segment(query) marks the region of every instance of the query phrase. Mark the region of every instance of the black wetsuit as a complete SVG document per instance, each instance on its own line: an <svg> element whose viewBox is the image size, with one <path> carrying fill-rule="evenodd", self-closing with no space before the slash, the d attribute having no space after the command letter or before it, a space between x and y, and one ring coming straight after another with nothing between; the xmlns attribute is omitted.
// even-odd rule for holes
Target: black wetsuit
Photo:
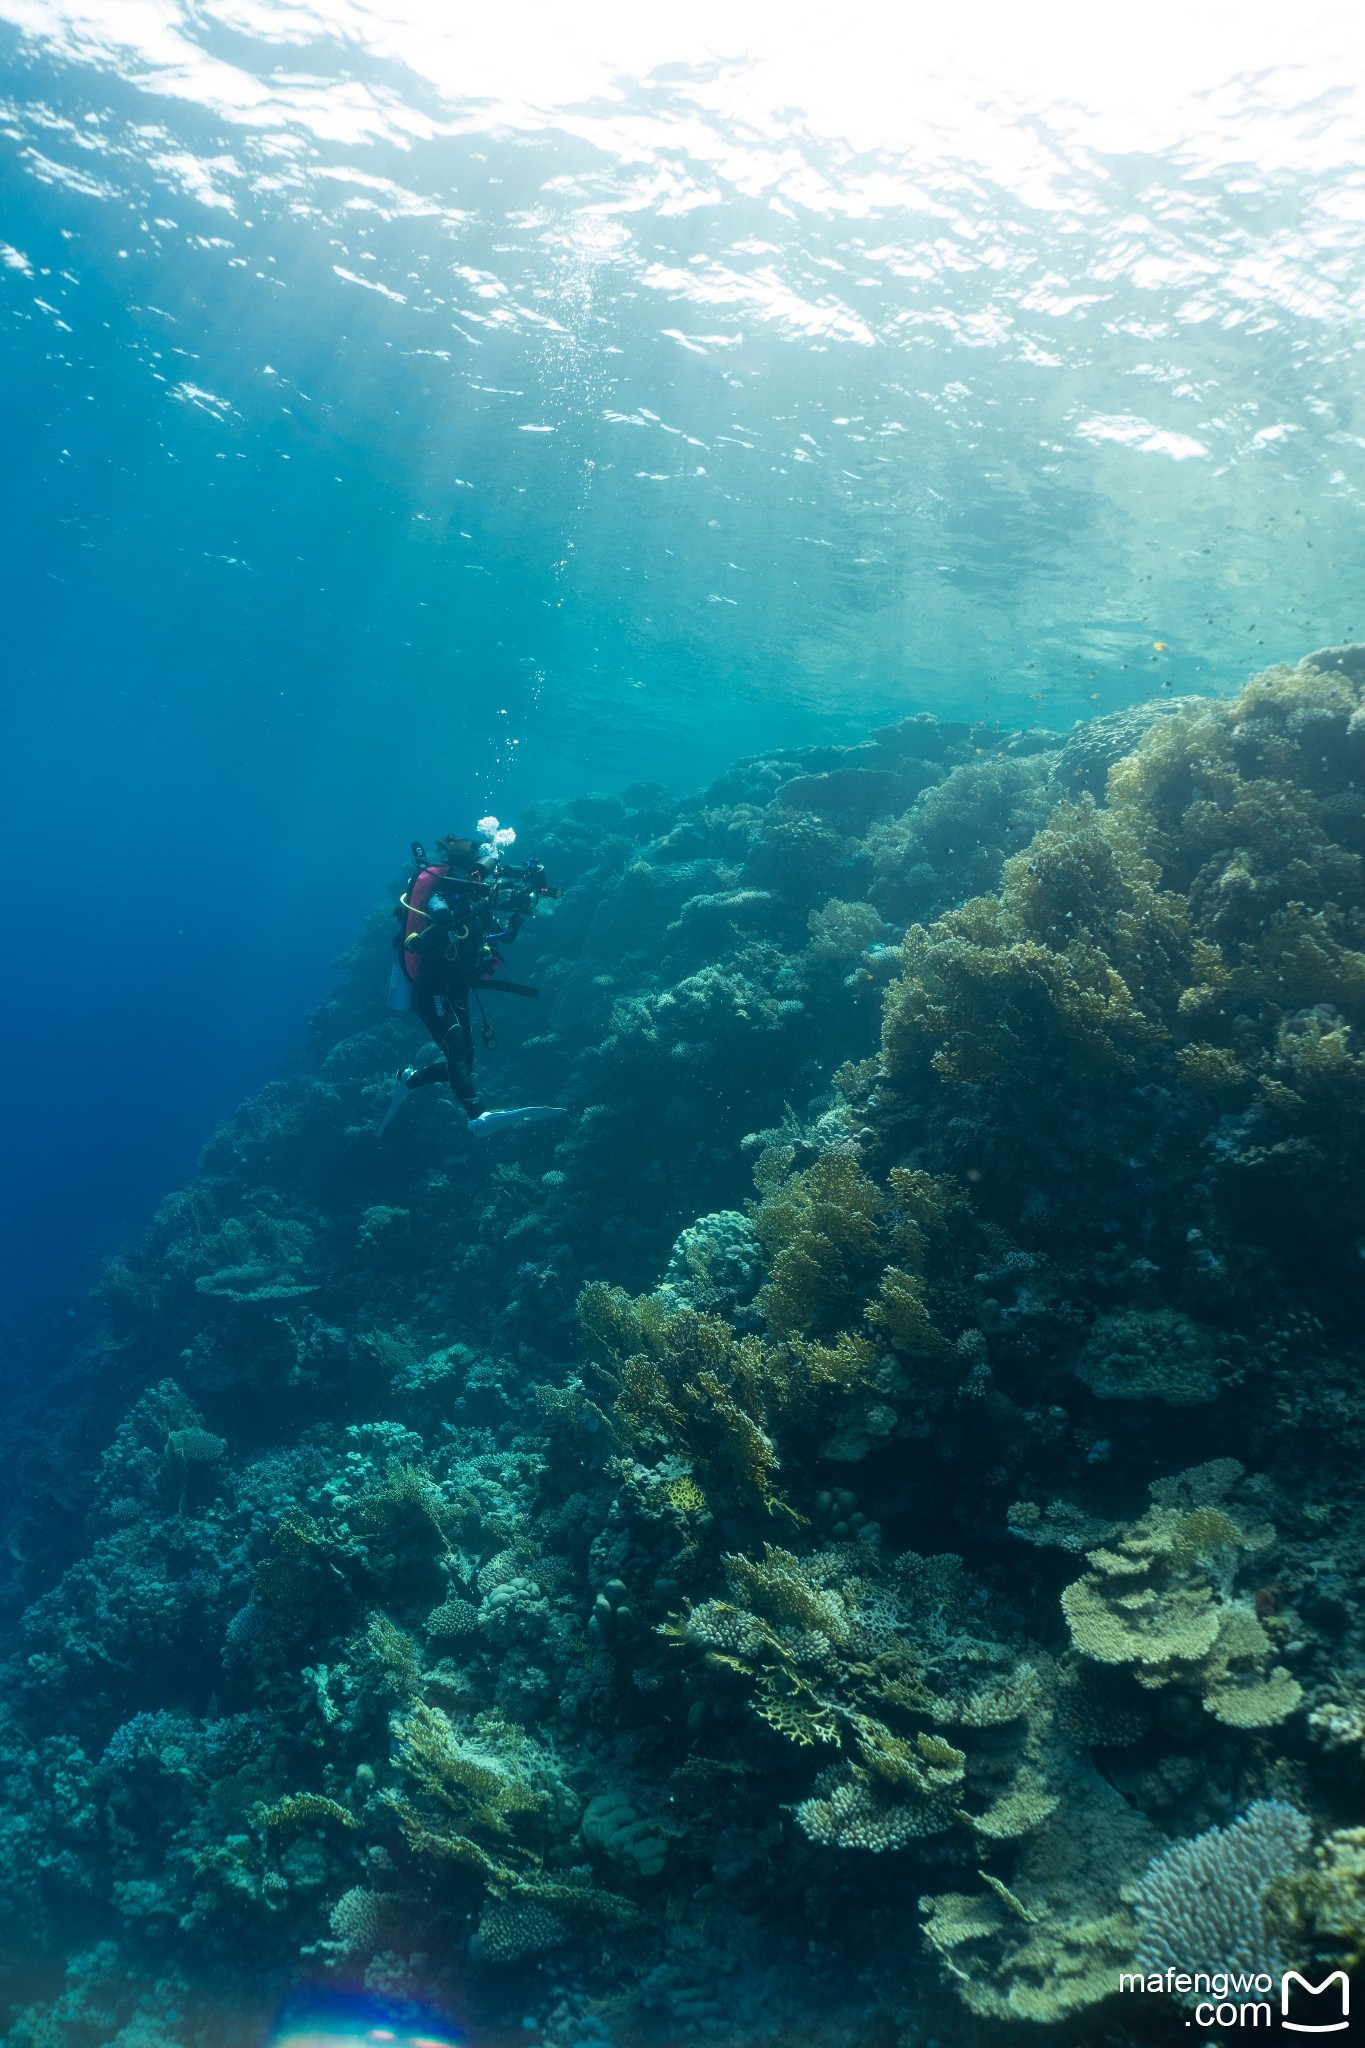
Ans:
<svg viewBox="0 0 1365 2048"><path fill-rule="evenodd" d="M474 1040L470 1017L470 995L476 984L486 976L497 959L490 941L493 919L491 898L485 890L468 886L458 877L446 877L437 884L425 911L428 921L417 944L418 967L413 1007L442 1053L442 1060L411 1071L406 1081L409 1090L448 1078L453 1095L471 1118L481 1113L473 1085Z"/></svg>
<svg viewBox="0 0 1365 2048"><path fill-rule="evenodd" d="M474 1053L472 1028L469 1011L470 984L452 981L443 989L425 989L419 985L414 992L414 1009L442 1053L444 1059L412 1071L406 1085L411 1089L447 1078L454 1096L472 1119L481 1109L474 1094L472 1074Z"/></svg>

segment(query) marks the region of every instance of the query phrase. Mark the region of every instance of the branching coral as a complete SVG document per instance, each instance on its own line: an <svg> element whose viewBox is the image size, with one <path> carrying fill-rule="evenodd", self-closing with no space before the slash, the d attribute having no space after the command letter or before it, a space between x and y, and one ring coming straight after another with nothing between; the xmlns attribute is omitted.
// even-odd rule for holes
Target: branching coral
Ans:
<svg viewBox="0 0 1365 2048"><path fill-rule="evenodd" d="M1195 701L1154 722L1109 776L1107 809L1087 798L1066 805L1005 868L1001 889L906 935L903 977L887 993L883 1035L884 1108L896 1119L928 1118L958 1157L990 1130L1002 1202L1013 1171L1024 1172L1028 1134L1047 1122L1057 1142L1055 1166L1131 1215L1119 1166L1189 1173L1192 1137L1202 1128L1216 1147L1218 1195L1229 1220L1296 1265L1343 1253L1365 1227L1365 1208L1350 1166L1365 1128L1365 1065L1355 1037L1365 1022L1365 885L1360 856L1362 722L1356 681L1308 666L1268 671L1228 705ZM1209 1120L1222 1114L1237 1120L1214 1137Z"/></svg>
<svg viewBox="0 0 1365 2048"><path fill-rule="evenodd" d="M1275 1881L1289 1878L1302 1862L1312 1833L1304 1814L1284 1800L1256 1801L1237 1821L1182 1842L1152 1860L1132 1894L1138 1926L1137 1967L1142 1974L1160 1977L1170 1966L1180 1973L1267 1973L1277 1982L1286 1962L1266 1917L1265 1895Z"/></svg>
<svg viewBox="0 0 1365 2048"><path fill-rule="evenodd" d="M850 1154L830 1151L809 1167L770 1187L751 1214L753 1229L768 1255L770 1278L758 1295L758 1308L775 1336L827 1328L851 1309L866 1269L881 1245L879 1227L887 1208L886 1198Z"/></svg>
<svg viewBox="0 0 1365 2048"><path fill-rule="evenodd" d="M613 1415L623 1441L638 1455L678 1452L714 1475L714 1482L774 1512L780 1505L774 1482L779 1455L764 1425L764 1395L769 1383L764 1349L758 1338L737 1338L725 1322L689 1309L671 1309L653 1296L635 1301L598 1283L585 1290L580 1306L584 1329L614 1382Z"/></svg>
<svg viewBox="0 0 1365 2048"><path fill-rule="evenodd" d="M372 1019L390 955L376 926L319 1025L317 1071L278 1083L213 1140L200 1175L110 1278L118 1339L63 1384L113 1388L99 1426L62 1416L6 1565L46 1589L25 1616L1 1738L7 1910L40 1930L62 1914L287 1969L304 1949L399 1988L408 1959L501 2024L533 2010L555 2044L579 2035L526 1999L538 1976L614 1993L624 2035L723 2028L738 2044L808 2017L780 2005L749 2020L745 1987L849 1985L895 2008L907 1896L925 1888L926 1938L972 2014L1070 2029L1133 1961L1133 1890L1166 1843L1146 1816L1200 1827L1238 1783L1252 1796L1288 1786L1335 1820L1338 1776L1358 1762L1353 1528L1336 1510L1362 1436L1354 1292L1365 1214L1356 1167L1365 1120L1365 724L1359 659L1333 673L1275 673L1232 702L1145 711L1060 740L908 721L856 750L773 751L692 804L649 792L546 808L534 845L571 891L522 941L547 1001L504 1022L506 1099L564 1099L573 1115L518 1138L514 1159L469 1149L429 1090L375 1146L404 1026ZM1359 1956L1360 1843L1341 1831L1261 1901L1284 1953ZM1265 1482L1224 1461L1161 1484L1132 1519L1175 1407L1192 1456L1236 1450ZM888 928L915 916L877 1057L872 1009ZM72 1446L110 1440L84 1556ZM1319 1738L1291 1750L1300 1682ZM162 1383L127 1411L128 1374L145 1368Z"/></svg>
<svg viewBox="0 0 1365 2048"><path fill-rule="evenodd" d="M311 1831L323 1824L333 1824L352 1831L357 1825L355 1816L333 1799L316 1793L295 1793L267 1805L258 1804L252 1816L257 1826L276 1837Z"/></svg>
<svg viewBox="0 0 1365 2048"><path fill-rule="evenodd" d="M925 1641L934 1588L950 1614L960 1596L950 1573L935 1573L921 1560L906 1560L889 1577L878 1573L870 1553L852 1546L803 1558L770 1546L758 1561L734 1554L725 1560L731 1598L701 1602L664 1626L670 1638L701 1653L707 1666L745 1679L757 1717L796 1748L837 1752L795 1812L802 1830L818 1844L884 1851L959 1825L992 1840L1012 1839L1041 1824L1056 1806L1036 1767L1046 1712L1036 1672L1007 1664L983 1687L981 1666L1002 1661L999 1649L961 1634L953 1646ZM939 1729L1013 1729L1013 1740L960 1748Z"/></svg>
<svg viewBox="0 0 1365 2048"><path fill-rule="evenodd" d="M420 1699L394 1726L397 1762L413 1788L412 1798L396 1792L389 1796L410 1845L420 1854L464 1864L501 1883L514 1883L516 1873L539 1862L513 1839L518 1821L543 1812L551 1795L543 1780L545 1768L532 1742L491 1715L482 1715L470 1728L458 1728L442 1709Z"/></svg>

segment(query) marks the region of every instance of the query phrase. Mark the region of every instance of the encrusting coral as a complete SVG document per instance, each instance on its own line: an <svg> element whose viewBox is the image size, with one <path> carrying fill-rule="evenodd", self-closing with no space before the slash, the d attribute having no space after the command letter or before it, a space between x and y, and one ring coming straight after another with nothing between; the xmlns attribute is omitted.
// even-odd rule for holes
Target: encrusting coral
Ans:
<svg viewBox="0 0 1365 2048"><path fill-rule="evenodd" d="M823 2047L992 2039L998 2022L1127 2028L1109 1998L1177 1894L1192 1928L1199 1869L1224 1879L1278 1814L1286 1853L1255 1864L1267 1954L1360 1958L1362 1858L1350 1802L1365 1655L1353 1486L1365 1435L1357 1293L1365 1217L1359 1162L1365 1099L1365 663L1336 653L1256 678L1236 699L1144 707L1063 736L905 721L856 746L770 752L687 801L648 786L539 808L522 832L565 891L522 941L544 1000L505 1021L506 1086L573 1112L477 1155L431 1089L375 1140L407 1026L377 1013L389 956L383 917L364 933L300 1063L211 1139L196 1177L106 1274L107 1331L83 1363L75 1407L20 1446L33 1482L9 1529L10 1637L0 1683L0 1903L48 1977L9 1991L15 2048L81 2048L131 2022L136 1993L104 1938L163 1987L145 2011L178 2048L236 2048L195 1998L251 1961L265 1997L300 1968L449 2000L492 2035L532 2019L551 2048L802 2033Z"/></svg>

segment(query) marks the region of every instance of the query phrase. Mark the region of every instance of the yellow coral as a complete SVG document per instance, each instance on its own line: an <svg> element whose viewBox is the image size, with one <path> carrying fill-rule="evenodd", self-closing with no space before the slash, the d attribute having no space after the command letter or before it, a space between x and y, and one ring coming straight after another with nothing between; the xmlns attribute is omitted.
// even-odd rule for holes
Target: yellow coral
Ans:
<svg viewBox="0 0 1365 2048"><path fill-rule="evenodd" d="M1087 1552L1089 1571L1062 1592L1062 1607L1076 1650L1096 1662L1129 1667L1140 1685L1154 1690L1179 1681L1197 1686L1209 1711L1231 1726L1265 1726L1285 1718L1301 1703L1301 1687L1281 1668L1265 1669L1272 1644L1253 1611L1228 1594L1229 1558L1264 1547L1272 1533L1263 1525L1245 1525L1207 1495L1210 1489L1230 1482L1222 1467L1200 1467L1152 1489L1158 1502L1112 1545Z"/></svg>
<svg viewBox="0 0 1365 2048"><path fill-rule="evenodd" d="M1264 1899L1267 1924L1280 1937L1279 1946L1287 1953L1326 1969L1344 1967L1352 1973L1365 1965L1365 1828L1342 1829L1329 1834L1316 1851L1314 1867L1274 1881Z"/></svg>
<svg viewBox="0 0 1365 2048"><path fill-rule="evenodd" d="M844 1603L838 1592L813 1580L799 1559L786 1550L766 1545L761 1561L754 1561L737 1554L727 1559L727 1571L737 1597L742 1599L751 1611L773 1621L795 1621L805 1628L818 1629L836 1644L846 1640L847 1620Z"/></svg>
<svg viewBox="0 0 1365 2048"><path fill-rule="evenodd" d="M1211 1592L1205 1586L1177 1587L1161 1593L1148 1586L1123 1595L1104 1583L1097 1570L1063 1590L1062 1607L1075 1646L1084 1655L1104 1663L1159 1667L1163 1683L1169 1666L1176 1660L1194 1661L1209 1652L1218 1636L1218 1617ZM1103 1553L1092 1553L1092 1562Z"/></svg>
<svg viewBox="0 0 1365 2048"><path fill-rule="evenodd" d="M951 1222L969 1209L966 1192L947 1176L935 1175L923 1170L899 1166L893 1167L887 1179L897 1213L893 1233L893 1246L917 1276L922 1274L930 1238L946 1231Z"/></svg>
<svg viewBox="0 0 1365 2048"><path fill-rule="evenodd" d="M876 1299L867 1311L867 1320L883 1331L887 1339L896 1350L925 1357L942 1357L952 1354L953 1348L932 1323L925 1301L923 1285L917 1278L895 1267L888 1267L883 1274Z"/></svg>
<svg viewBox="0 0 1365 2048"><path fill-rule="evenodd" d="M416 1691L421 1677L421 1659L417 1646L409 1636L382 1613L376 1613L370 1617L366 1633L366 1641L371 1654L387 1673L390 1686L399 1694L410 1695Z"/></svg>
<svg viewBox="0 0 1365 2048"><path fill-rule="evenodd" d="M862 1269L876 1257L880 1245L879 1227L887 1205L885 1196L850 1154L830 1151L768 1192L750 1213L753 1228L769 1257L770 1279L756 1299L769 1328L778 1336L808 1330L813 1322L833 1320L852 1307Z"/></svg>
<svg viewBox="0 0 1365 2048"><path fill-rule="evenodd" d="M1131 1965L1135 1933L1131 1917L1124 1908L1095 1918L1066 1918L1052 1912L1035 1918L1017 1898L982 1872L991 1889L987 1895L952 1893L921 1899L926 1944L939 1955L967 2007L982 2018L1056 2024L1113 1994L1120 1970Z"/></svg>
<svg viewBox="0 0 1365 2048"><path fill-rule="evenodd" d="M1244 1067L1231 1050L1196 1041L1180 1049L1178 1057L1183 1078L1195 1090L1204 1095L1219 1095L1241 1084L1246 1078Z"/></svg>
<svg viewBox="0 0 1365 2048"><path fill-rule="evenodd" d="M1037 1772L1026 1766L1020 1772L1010 1787L985 1812L968 1816L974 1831L992 1840L1003 1841L1016 1839L1043 1824L1059 1805L1058 1796L1048 1791Z"/></svg>
<svg viewBox="0 0 1365 2048"><path fill-rule="evenodd" d="M671 1505L681 1513L688 1514L704 1512L707 1505L705 1494L690 1475L681 1475L669 1481L665 1488L665 1495Z"/></svg>
<svg viewBox="0 0 1365 2048"><path fill-rule="evenodd" d="M1244 1684L1214 1685L1205 1695L1204 1705L1217 1719L1230 1726L1243 1729L1267 1727L1283 1721L1298 1708L1303 1698L1303 1688L1284 1667L1276 1666L1267 1675Z"/></svg>
<svg viewBox="0 0 1365 2048"><path fill-rule="evenodd" d="M900 976L885 997L878 1114L890 1133L979 1150L997 1188L1018 1188L1021 1222L1029 1152L1056 1110L1073 1113L1077 1088L1106 1087L1111 1113L1086 1112L1082 1129L1061 1132L1076 1169L1106 1169L1105 1149L1141 1156L1150 1140L1138 1103L1169 1103L1176 1122L1241 1107L1246 1117L1218 1144L1215 1201L1232 1198L1243 1174L1255 1172L1268 1249L1292 1266L1349 1254L1365 1223L1356 1163L1365 1133L1365 1054L1357 1043L1365 994L1365 894L1358 845L1361 694L1352 676L1307 664L1257 677L1232 704L1193 703L1153 723L1135 750L1110 771L1108 805L1064 803L1026 849L1006 862L1002 888L906 935ZM963 1103L945 1101L942 1087L972 1090ZM1173 1132L1159 1144L1170 1161Z"/></svg>
<svg viewBox="0 0 1365 2048"><path fill-rule="evenodd" d="M256 1825L275 1835L313 1828L324 1822L331 1822L348 1829L354 1829L358 1824L354 1816L337 1802L323 1795L312 1793L295 1793L287 1796L269 1805L258 1803L251 1813Z"/></svg>
<svg viewBox="0 0 1365 2048"><path fill-rule="evenodd" d="M488 1832L501 1837L509 1836L516 1816L541 1810L547 1795L531 1785L517 1767L523 1745L509 1729L500 1743L497 1726L484 1716L487 1726L470 1731L460 1730L441 1709L421 1699L395 1725L396 1755L401 1768L437 1807L457 1821L461 1834Z"/></svg>

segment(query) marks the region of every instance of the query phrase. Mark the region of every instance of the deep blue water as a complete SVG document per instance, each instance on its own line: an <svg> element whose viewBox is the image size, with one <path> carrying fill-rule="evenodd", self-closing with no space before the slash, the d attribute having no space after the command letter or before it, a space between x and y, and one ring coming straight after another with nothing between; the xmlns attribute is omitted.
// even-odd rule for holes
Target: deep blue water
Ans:
<svg viewBox="0 0 1365 2048"><path fill-rule="evenodd" d="M569 65L562 38L467 54L425 17L171 6L158 16L0 0L0 567L4 663L0 901L10 992L1 1021L4 1312L12 1322L61 1299L189 1166L207 1133L295 1044L334 960L401 865L409 838L540 795L654 779L681 790L772 739L847 737L908 710L1059 725L1166 690L1231 688L1265 662L1365 634L1360 541L1365 179L1356 162L1361 64L1314 17L1270 40L1254 14L1228 44L1095 72L982 85L941 47L939 88L901 44L902 106L867 22L852 40L868 91L823 103L820 48L792 70L741 57L742 39Z"/></svg>

